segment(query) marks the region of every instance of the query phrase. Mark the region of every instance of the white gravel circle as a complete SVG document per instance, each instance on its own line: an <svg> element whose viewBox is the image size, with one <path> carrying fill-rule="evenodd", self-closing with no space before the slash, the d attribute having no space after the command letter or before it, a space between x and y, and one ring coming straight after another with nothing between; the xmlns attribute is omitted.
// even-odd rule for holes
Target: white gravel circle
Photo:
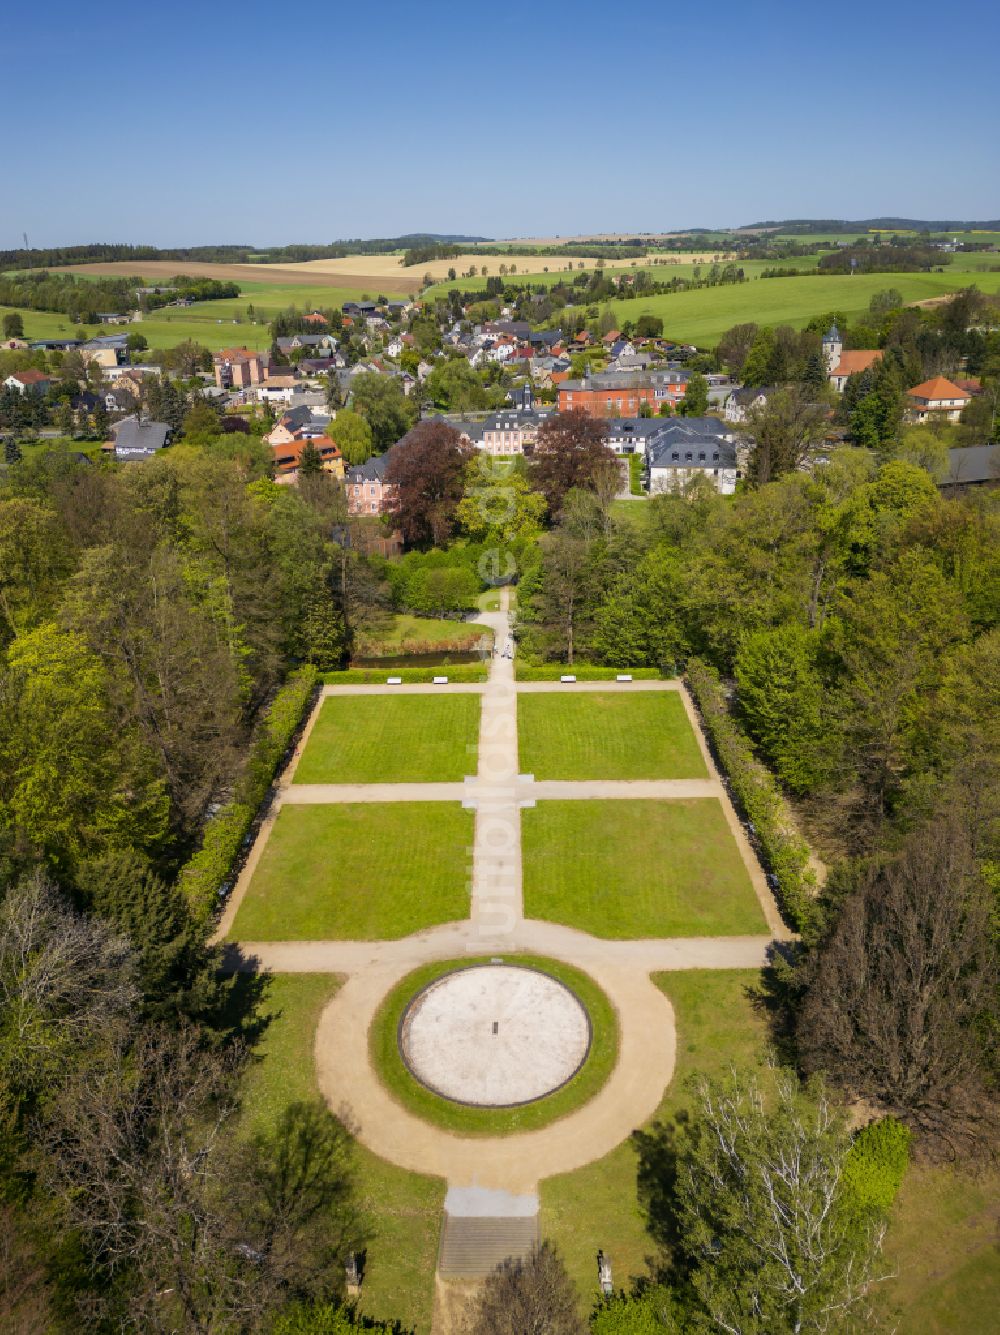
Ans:
<svg viewBox="0 0 1000 1335"><path fill-rule="evenodd" d="M589 1051L591 1032L587 1011L572 991L556 979L532 968L502 964L466 967L440 977L416 995L403 1014L397 1039L403 1060L415 1077L434 1092L453 1101L484 1107L507 1107L535 1101L564 1085L582 1065Z"/></svg>

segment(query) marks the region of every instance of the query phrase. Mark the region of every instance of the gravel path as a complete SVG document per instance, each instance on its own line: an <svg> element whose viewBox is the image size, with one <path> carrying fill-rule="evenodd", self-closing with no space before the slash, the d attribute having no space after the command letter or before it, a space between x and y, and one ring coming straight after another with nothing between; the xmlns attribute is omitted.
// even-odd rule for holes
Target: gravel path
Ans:
<svg viewBox="0 0 1000 1335"><path fill-rule="evenodd" d="M226 957L229 968L339 974L346 981L321 1016L314 1044L319 1084L328 1102L369 1149L404 1168L445 1177L451 1186L481 1186L518 1193L533 1192L542 1178L578 1168L609 1152L656 1111L674 1068L676 1038L672 1006L651 980L650 973L679 969L760 968L777 942L789 939L766 881L708 751L688 695L679 681L515 683L512 659L494 656L488 682L483 685L326 687L322 694L410 694L471 691L482 695L478 772L459 784L291 785L290 777L307 742L321 701L308 723L221 920L217 940L227 935L281 804L424 800L458 801L476 810L470 918L393 941L298 941L227 944ZM606 992L615 1008L620 1028L620 1059L602 1090L580 1109L542 1130L500 1138L458 1136L432 1126L402 1108L383 1088L368 1057L368 1027L383 997L404 975L426 963L447 958L499 957L525 953L545 954L587 971ZM770 936L609 941L558 924L524 919L521 889L520 808L541 799L622 800L641 798L715 797L720 801L764 912ZM708 768L707 780L649 781L538 782L518 773L516 702L520 691L680 691ZM478 618L492 627L500 651L509 641L509 598L505 590L500 610Z"/></svg>

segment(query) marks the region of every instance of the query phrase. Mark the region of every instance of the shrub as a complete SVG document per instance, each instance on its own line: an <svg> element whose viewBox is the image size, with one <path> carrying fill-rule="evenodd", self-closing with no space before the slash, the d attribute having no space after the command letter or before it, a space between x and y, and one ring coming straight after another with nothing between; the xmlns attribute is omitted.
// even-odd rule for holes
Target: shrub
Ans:
<svg viewBox="0 0 1000 1335"><path fill-rule="evenodd" d="M205 826L201 846L181 870L179 884L194 914L201 918L208 918L226 889L259 807L302 721L317 682L317 669L307 666L292 673L280 689L263 717L232 800L221 807Z"/></svg>
<svg viewBox="0 0 1000 1335"><path fill-rule="evenodd" d="M749 740L729 712L716 670L694 657L688 662L687 679L721 768L727 776L734 796L749 822L776 882L778 903L786 920L798 931L807 933L815 917L816 877L809 867L809 849L802 838L789 829L784 801L773 777L755 757Z"/></svg>
<svg viewBox="0 0 1000 1335"><path fill-rule="evenodd" d="M892 1117L886 1117L868 1124L857 1134L845 1159L843 1177L845 1190L856 1205L864 1211L887 1212L894 1202L908 1165L911 1134L907 1126Z"/></svg>
<svg viewBox="0 0 1000 1335"><path fill-rule="evenodd" d="M446 675L451 683L464 684L486 682L489 667L485 664L471 663L452 665L448 664L426 667L387 667L351 668L322 674L321 681L325 684L375 684L384 685L388 676L400 677L403 684L429 684L436 675Z"/></svg>
<svg viewBox="0 0 1000 1335"><path fill-rule="evenodd" d="M635 680L647 680L662 679L670 675L657 668L649 667L623 668L591 664L575 664L569 667L564 663L528 663L518 659L515 663L515 676L518 681L558 681L563 674L574 675L581 681L614 681L618 673L630 673Z"/></svg>

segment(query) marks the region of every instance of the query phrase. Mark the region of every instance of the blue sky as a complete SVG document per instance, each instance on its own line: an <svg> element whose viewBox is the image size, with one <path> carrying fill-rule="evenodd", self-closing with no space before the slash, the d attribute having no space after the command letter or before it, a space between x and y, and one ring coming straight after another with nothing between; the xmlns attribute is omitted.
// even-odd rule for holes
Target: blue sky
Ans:
<svg viewBox="0 0 1000 1335"><path fill-rule="evenodd" d="M33 245L123 240L156 244L315 242L425 230L501 237L745 224L764 218L897 216L983 218L1000 217L1000 136L992 70L1000 32L1000 5L972 0L958 8L888 0L868 6L718 3L711 5L502 3L268 3L176 0L168 6L87 6L58 1L18 9L17 22L0 28L3 164L0 173L0 248L20 244L23 230Z"/></svg>

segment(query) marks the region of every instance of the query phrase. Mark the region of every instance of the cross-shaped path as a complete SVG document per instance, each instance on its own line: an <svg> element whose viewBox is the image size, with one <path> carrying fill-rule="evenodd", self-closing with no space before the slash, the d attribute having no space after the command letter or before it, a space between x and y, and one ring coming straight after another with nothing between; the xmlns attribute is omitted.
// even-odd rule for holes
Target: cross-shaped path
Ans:
<svg viewBox="0 0 1000 1335"><path fill-rule="evenodd" d="M494 655L487 683L481 686L326 686L324 694L415 694L476 690L482 701L477 774L458 784L291 785L290 780L322 701L318 703L220 922L218 940L228 934L279 807L284 803L459 801L476 811L469 918L391 941L314 941L246 942L228 948L233 968L266 968L278 972L329 972L344 976L343 984L320 1018L315 1049L319 1086L330 1105L369 1149L409 1170L442 1176L454 1190L475 1187L531 1195L542 1178L576 1169L606 1154L655 1113L675 1066L675 1029L671 1005L649 976L662 970L763 967L776 941L789 939L764 875L715 768L687 693L679 681L515 684L512 658ZM551 956L586 971L604 989L616 1011L620 1029L618 1063L602 1089L582 1107L543 1129L502 1137L460 1136L430 1125L401 1106L385 1091L368 1057L368 1029L381 1002L398 980L422 965L447 958L502 957L523 953ZM707 797L719 799L757 895L769 935L622 941L600 939L563 925L524 918L522 898L520 808L545 798L608 799ZM679 691L711 776L706 780L539 782L518 773L517 694L532 691L592 691ZM507 590L498 612L483 614L501 651L511 641Z"/></svg>

